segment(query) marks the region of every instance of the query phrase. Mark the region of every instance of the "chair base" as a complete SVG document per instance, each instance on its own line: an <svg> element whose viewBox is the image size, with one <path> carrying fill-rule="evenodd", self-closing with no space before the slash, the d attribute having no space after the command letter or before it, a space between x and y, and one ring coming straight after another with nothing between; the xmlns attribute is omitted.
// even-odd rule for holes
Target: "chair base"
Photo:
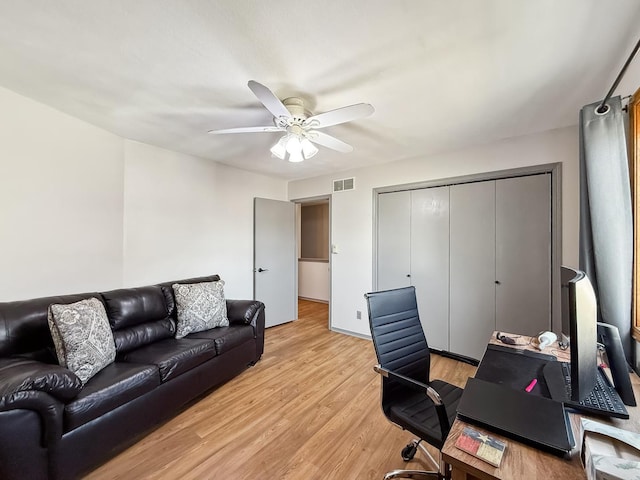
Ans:
<svg viewBox="0 0 640 480"><path fill-rule="evenodd" d="M439 472L433 471L407 470L395 470L390 472L389 472L384 476L384 480L399 478L410 479L438 479L442 478Z"/></svg>
<svg viewBox="0 0 640 480"><path fill-rule="evenodd" d="M384 476L384 480L394 479L394 478L417 479L440 479L445 478L440 471L441 466L424 446L419 439L415 439L407 445L403 451L403 458L405 450L406 450L413 445L413 451L415 452L418 450L422 451L428 459L434 466L436 470L431 471L402 469L390 471ZM406 458L405 461L409 461Z"/></svg>

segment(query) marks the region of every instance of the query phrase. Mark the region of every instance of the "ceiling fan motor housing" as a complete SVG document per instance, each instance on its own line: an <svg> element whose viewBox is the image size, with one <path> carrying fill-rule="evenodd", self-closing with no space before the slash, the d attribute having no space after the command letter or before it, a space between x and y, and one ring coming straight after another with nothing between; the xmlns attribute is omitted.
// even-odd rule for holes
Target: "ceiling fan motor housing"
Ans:
<svg viewBox="0 0 640 480"><path fill-rule="evenodd" d="M300 125L311 115L309 111L305 110L304 102L301 98L295 97L290 97L283 100L282 102L292 116L287 119L281 117L276 120L275 119L276 125L285 127L293 125Z"/></svg>

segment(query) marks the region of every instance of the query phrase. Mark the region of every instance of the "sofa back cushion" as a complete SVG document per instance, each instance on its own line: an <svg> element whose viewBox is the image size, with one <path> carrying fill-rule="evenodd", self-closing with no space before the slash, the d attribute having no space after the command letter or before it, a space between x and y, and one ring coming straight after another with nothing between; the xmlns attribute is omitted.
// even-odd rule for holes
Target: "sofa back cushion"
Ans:
<svg viewBox="0 0 640 480"><path fill-rule="evenodd" d="M53 348L53 344L47 320L48 309L50 304L69 304L93 297L100 298L100 293L85 293L72 295L45 297L21 301L5 302L0 302L0 356L21 355L29 355L35 358L41 358L49 357ZM49 354L45 355L48 350Z"/></svg>
<svg viewBox="0 0 640 480"><path fill-rule="evenodd" d="M113 333L118 354L123 353L147 344L173 336L175 332L175 322L169 318L169 311L165 294L160 286L146 286L142 287L115 290L103 293L102 296Z"/></svg>

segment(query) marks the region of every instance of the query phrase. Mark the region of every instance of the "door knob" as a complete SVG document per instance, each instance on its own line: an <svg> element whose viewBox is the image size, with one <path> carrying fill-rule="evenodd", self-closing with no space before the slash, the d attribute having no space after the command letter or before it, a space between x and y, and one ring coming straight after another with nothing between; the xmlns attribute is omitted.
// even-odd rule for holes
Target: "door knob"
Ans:
<svg viewBox="0 0 640 480"><path fill-rule="evenodd" d="M496 280L495 283L496 285L500 285L502 283L500 281Z"/></svg>
<svg viewBox="0 0 640 480"><path fill-rule="evenodd" d="M265 272L269 270L268 269L258 268L258 270L257 271L261 273L261 272Z"/></svg>
<svg viewBox="0 0 640 480"><path fill-rule="evenodd" d="M406 277L409 278L412 276L409 274L407 274Z"/></svg>

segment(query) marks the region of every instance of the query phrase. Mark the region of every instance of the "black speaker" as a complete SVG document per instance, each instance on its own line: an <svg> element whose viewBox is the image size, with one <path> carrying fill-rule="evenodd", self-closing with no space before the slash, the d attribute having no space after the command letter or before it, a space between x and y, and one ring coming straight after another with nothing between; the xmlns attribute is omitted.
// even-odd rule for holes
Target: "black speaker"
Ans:
<svg viewBox="0 0 640 480"><path fill-rule="evenodd" d="M636 401L629 375L629 367L625 357L618 329L617 327L609 324L597 322L597 333L598 341L605 346L607 356L615 388L625 405L632 406L636 406Z"/></svg>

